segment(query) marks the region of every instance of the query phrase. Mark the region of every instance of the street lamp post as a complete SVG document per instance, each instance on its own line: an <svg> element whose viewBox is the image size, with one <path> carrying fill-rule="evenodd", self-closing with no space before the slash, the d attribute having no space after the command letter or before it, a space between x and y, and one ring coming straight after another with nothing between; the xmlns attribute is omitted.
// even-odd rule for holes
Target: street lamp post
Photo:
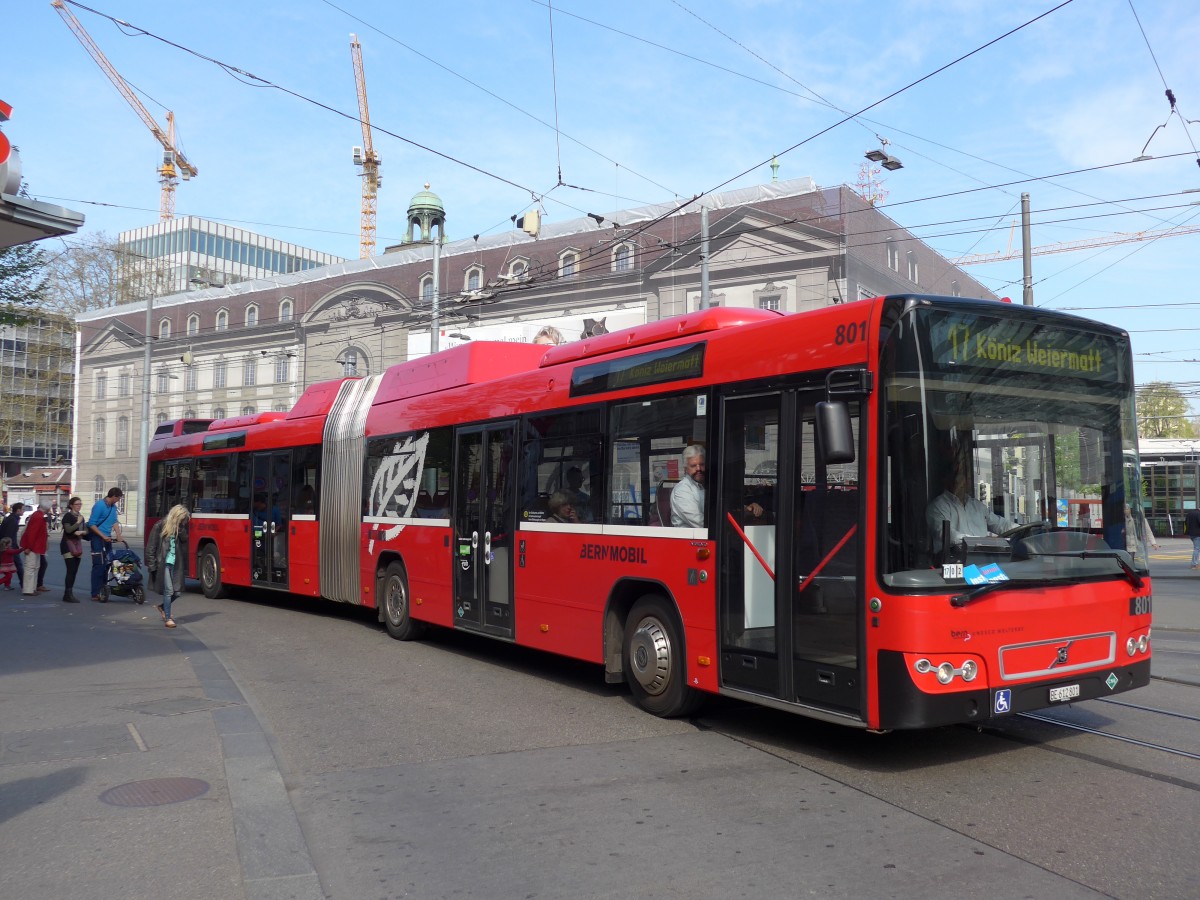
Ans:
<svg viewBox="0 0 1200 900"><path fill-rule="evenodd" d="M151 395L151 376L152 354L151 339L153 311L153 293L147 297L145 319L142 391L142 405L140 429L139 469L135 482L138 486L138 507L140 520L144 522L148 490L147 476Z"/></svg>

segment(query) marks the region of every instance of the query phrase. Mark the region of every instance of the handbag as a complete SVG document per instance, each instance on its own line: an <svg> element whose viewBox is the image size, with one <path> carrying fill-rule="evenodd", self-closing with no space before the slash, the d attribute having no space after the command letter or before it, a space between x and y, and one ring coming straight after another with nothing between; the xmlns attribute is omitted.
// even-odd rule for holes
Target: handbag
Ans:
<svg viewBox="0 0 1200 900"><path fill-rule="evenodd" d="M72 557L81 557L83 552L82 541L80 537L76 535L72 535L65 538L66 546Z"/></svg>

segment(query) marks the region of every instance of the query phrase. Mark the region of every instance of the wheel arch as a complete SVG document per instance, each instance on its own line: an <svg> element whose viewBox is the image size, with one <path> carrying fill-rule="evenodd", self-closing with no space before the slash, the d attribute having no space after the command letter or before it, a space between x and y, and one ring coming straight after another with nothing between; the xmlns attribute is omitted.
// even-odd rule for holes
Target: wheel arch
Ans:
<svg viewBox="0 0 1200 900"><path fill-rule="evenodd" d="M626 622L630 612L637 601L647 596L661 597L673 611L683 644L685 675L687 667L686 646L686 635L678 603L669 588L662 582L655 579L625 578L614 584L607 600L603 620L603 632L602 636L605 679L606 683L623 683L625 679L623 652Z"/></svg>
<svg viewBox="0 0 1200 900"><path fill-rule="evenodd" d="M395 550L389 550L381 552L375 563L374 578L374 589L370 594L370 601L376 606L377 618L381 623L385 621L385 613L384 606L379 601L379 593L389 567L394 563L398 563L403 570L405 579L409 582L409 575L407 565L401 553Z"/></svg>

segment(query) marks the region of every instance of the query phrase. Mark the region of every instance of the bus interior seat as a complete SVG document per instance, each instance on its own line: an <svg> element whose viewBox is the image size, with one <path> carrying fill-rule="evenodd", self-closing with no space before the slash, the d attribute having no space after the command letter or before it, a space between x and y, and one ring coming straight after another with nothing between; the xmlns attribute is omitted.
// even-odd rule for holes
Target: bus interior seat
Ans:
<svg viewBox="0 0 1200 900"><path fill-rule="evenodd" d="M671 506L670 501L671 493L678 480L665 480L659 483L655 496L655 500L650 509L649 516L649 526L671 526Z"/></svg>

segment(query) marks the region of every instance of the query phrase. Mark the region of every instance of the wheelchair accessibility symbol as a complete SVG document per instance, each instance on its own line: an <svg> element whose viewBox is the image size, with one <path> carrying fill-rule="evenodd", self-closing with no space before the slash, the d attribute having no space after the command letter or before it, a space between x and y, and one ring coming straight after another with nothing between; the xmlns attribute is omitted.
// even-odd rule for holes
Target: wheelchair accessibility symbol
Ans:
<svg viewBox="0 0 1200 900"><path fill-rule="evenodd" d="M994 714L1006 713L1011 711L1011 689L1002 689L995 692L994 707Z"/></svg>

